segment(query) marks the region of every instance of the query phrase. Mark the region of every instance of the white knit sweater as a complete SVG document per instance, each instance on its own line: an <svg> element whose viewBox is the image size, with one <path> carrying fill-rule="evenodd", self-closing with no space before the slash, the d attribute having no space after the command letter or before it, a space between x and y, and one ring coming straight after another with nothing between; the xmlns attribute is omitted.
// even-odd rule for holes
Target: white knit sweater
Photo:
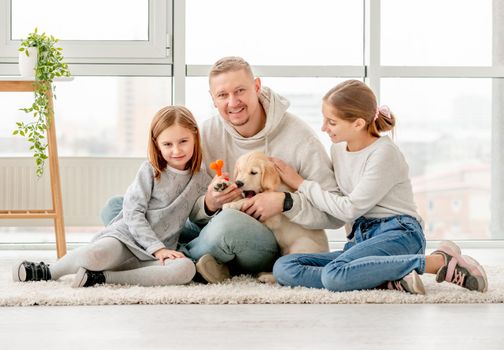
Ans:
<svg viewBox="0 0 504 350"><path fill-rule="evenodd" d="M352 222L360 216L371 218L380 218L406 214L414 217L421 223L423 222L417 212L417 208L414 202L412 187L409 177L409 168L402 153L388 136L383 136L367 147L357 152L350 152L346 150L346 143L334 144L331 149L331 153L336 179L339 189L339 193L325 190L323 186L313 181L305 180L298 190L307 197L311 204L321 210L346 222Z"/></svg>

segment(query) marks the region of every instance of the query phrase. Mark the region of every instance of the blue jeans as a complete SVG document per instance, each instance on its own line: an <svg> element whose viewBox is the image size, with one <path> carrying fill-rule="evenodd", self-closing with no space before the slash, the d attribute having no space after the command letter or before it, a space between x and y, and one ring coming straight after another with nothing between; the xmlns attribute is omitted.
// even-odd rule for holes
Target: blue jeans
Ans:
<svg viewBox="0 0 504 350"><path fill-rule="evenodd" d="M405 215L376 219L361 217L357 219L352 228L351 241L346 243L343 250L326 253L312 254L294 254L285 256L278 259L273 268L273 273L278 283L288 286L303 286L317 288L325 288L332 291L348 291L375 288L387 281L399 280L415 269L421 275L425 270L425 239L421 226L415 218Z"/></svg>
<svg viewBox="0 0 504 350"><path fill-rule="evenodd" d="M207 225L201 228L188 220L179 238L180 250L195 261L205 254L210 254L222 263L228 263L232 274L248 274L271 271L274 263L279 254L278 246L273 234L267 227L249 215L233 209L225 209L211 219ZM122 210L122 197L113 197L108 202L100 215L106 225Z"/></svg>

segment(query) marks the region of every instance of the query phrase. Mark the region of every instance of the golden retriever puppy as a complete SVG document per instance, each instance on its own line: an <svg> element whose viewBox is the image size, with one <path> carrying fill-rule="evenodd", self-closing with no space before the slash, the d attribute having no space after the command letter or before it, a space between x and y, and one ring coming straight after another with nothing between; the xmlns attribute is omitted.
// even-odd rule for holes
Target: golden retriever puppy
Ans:
<svg viewBox="0 0 504 350"><path fill-rule="evenodd" d="M287 191L292 190L282 183L279 175L273 163L264 153L258 152L250 152L240 157L237 161L234 171L234 180L242 190L245 198L234 202L226 203L222 208L230 208L240 210L246 198L250 198L256 194L269 191ZM297 224L292 222L282 214L267 219L264 223L273 233L280 248L281 255L285 255L295 253L310 253L329 252L328 240L324 230L315 230L307 229ZM272 273L259 273L259 280L263 282L275 283Z"/></svg>

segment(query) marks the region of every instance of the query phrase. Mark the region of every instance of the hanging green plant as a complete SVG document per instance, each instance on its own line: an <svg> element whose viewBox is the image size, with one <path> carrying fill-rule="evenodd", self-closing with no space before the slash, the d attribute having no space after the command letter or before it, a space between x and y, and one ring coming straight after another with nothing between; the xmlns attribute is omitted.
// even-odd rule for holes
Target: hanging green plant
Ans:
<svg viewBox="0 0 504 350"><path fill-rule="evenodd" d="M54 115L50 101L50 92L56 98L54 93L55 88L52 83L55 77L69 77L70 75L67 64L63 62L62 48L54 46L59 40L44 33L39 34L36 27L33 33L30 33L26 39L22 41L20 46L19 51L29 57L29 48L36 47L38 55L34 75L35 80L34 85L34 101L30 107L20 109L27 113L32 113L34 119L30 122L16 122L17 128L13 132L14 135L19 135L27 138L27 141L31 144L30 148L33 152L36 164L36 173L38 177L43 176L45 161L47 158L47 142L45 136L51 122L50 115Z"/></svg>

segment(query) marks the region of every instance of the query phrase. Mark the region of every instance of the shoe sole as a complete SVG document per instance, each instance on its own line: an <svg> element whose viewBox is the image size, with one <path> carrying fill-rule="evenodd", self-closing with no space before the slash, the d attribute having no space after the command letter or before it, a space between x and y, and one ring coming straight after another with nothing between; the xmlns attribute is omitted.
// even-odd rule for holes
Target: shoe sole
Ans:
<svg viewBox="0 0 504 350"><path fill-rule="evenodd" d="M85 268L81 267L80 267L75 276L73 281L71 285L72 288L80 288L86 283L87 279L87 273L86 275L87 270Z"/></svg>
<svg viewBox="0 0 504 350"><path fill-rule="evenodd" d="M26 282L26 270L24 267L23 262L19 262L19 263L13 266L12 271L12 277L14 282Z"/></svg>

